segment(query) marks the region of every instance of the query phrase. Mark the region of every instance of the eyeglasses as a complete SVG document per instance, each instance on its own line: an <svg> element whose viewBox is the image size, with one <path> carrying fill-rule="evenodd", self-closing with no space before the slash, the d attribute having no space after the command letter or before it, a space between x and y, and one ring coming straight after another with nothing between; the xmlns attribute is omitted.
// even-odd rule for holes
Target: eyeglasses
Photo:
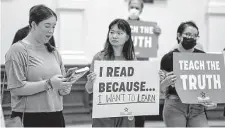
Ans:
<svg viewBox="0 0 225 128"><path fill-rule="evenodd" d="M197 34L185 33L181 34L185 37L189 38L198 39L199 37L199 35Z"/></svg>

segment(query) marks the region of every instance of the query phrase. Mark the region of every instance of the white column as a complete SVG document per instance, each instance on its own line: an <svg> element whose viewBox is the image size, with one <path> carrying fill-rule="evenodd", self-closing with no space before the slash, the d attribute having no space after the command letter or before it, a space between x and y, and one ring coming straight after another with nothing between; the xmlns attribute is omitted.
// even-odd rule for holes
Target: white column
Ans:
<svg viewBox="0 0 225 128"><path fill-rule="evenodd" d="M221 52L225 46L225 11L225 0L210 0L208 6L207 16L208 26L208 44L207 48L209 52Z"/></svg>

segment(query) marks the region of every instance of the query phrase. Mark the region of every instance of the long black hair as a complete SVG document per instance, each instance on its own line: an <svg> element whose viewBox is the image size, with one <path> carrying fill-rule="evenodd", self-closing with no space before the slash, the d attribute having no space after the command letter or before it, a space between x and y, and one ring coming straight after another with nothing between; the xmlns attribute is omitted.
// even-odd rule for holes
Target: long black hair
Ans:
<svg viewBox="0 0 225 128"><path fill-rule="evenodd" d="M37 5L33 6L30 10L29 19L29 25L31 28L31 23L34 21L37 25L42 21L47 19L53 16L56 18L57 21L57 16L55 12L49 8L44 5L40 4L42 5ZM51 52L55 50L55 46L54 48L50 43L46 43L45 45L48 51Z"/></svg>
<svg viewBox="0 0 225 128"><path fill-rule="evenodd" d="M109 41L109 35L110 29L111 29L113 25L117 25L119 29L123 30L129 37L127 41L125 43L123 47L122 53L126 60L134 60L135 56L134 51L134 47L133 42L131 36L131 29L129 24L126 20L122 19L116 19L114 20L113 20L110 24L108 28L108 32L107 37L103 51L105 53L105 57L106 55L109 59L113 59L115 58L114 53L113 47L112 46L110 42Z"/></svg>

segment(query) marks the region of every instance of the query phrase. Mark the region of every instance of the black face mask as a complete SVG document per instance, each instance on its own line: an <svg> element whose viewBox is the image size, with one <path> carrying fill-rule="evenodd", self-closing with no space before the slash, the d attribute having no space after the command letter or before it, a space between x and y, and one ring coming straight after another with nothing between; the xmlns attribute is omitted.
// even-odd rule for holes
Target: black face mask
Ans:
<svg viewBox="0 0 225 128"><path fill-rule="evenodd" d="M192 38L183 37L183 41L181 43L184 49L188 50L194 48L196 44L196 40Z"/></svg>

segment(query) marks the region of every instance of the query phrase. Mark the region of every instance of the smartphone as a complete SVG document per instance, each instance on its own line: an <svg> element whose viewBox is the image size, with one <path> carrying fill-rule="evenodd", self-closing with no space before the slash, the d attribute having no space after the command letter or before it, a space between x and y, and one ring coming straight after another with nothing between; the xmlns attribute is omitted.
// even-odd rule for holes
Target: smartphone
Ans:
<svg viewBox="0 0 225 128"><path fill-rule="evenodd" d="M79 79L89 71L89 67L84 67L84 68L73 70L74 72L69 76L67 80L68 82L72 82L72 83L78 80Z"/></svg>
<svg viewBox="0 0 225 128"><path fill-rule="evenodd" d="M75 73L80 73L89 71L89 67L85 67L77 70L75 70Z"/></svg>
<svg viewBox="0 0 225 128"><path fill-rule="evenodd" d="M75 68L69 68L66 73L64 77L64 78L68 78L72 76L70 75L74 75L73 74L77 69L77 67L73 67Z"/></svg>

